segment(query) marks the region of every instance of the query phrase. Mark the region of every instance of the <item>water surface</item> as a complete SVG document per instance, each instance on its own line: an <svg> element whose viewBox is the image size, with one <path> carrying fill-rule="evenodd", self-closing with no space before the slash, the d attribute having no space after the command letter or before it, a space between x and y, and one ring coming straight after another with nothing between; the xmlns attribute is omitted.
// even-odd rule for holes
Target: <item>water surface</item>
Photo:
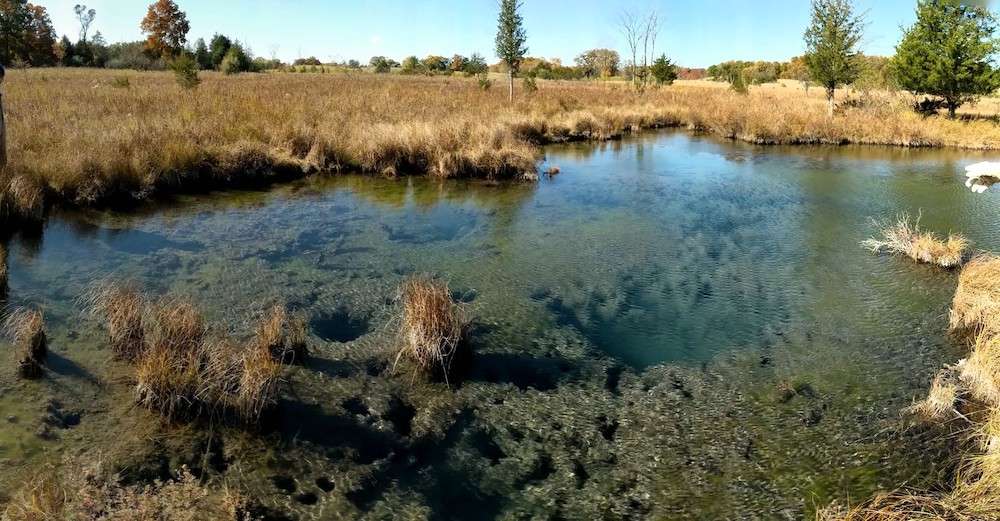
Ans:
<svg viewBox="0 0 1000 521"><path fill-rule="evenodd" d="M185 196L126 212L61 212L39 230L27 230L11 239L11 304L40 306L47 315L54 355L45 381L21 385L8 374L0 381L0 485L10 490L29 466L67 454L104 452L135 480L192 460L205 475L248 491L277 516L316 520L336 515L380 518L393 511L419 518L799 518L836 498L857 498L900 484L932 484L947 468L932 434L905 426L898 411L924 392L937 367L962 355L944 332L957 274L862 250L858 243L874 231L867 219L922 212L921 227L938 232L961 231L981 250L998 249L1000 204L996 194L973 195L963 186L962 166L984 158L973 152L871 148L762 148L667 131L607 144L549 147L543 169L556 163L563 173L532 184L489 186L481 183L353 177L315 178L261 192ZM142 440L183 438L176 427L162 426L130 405L127 370L109 362L100 327L80 317L79 297L93 281L111 276L134 279L152 293L179 292L199 303L219 329L247 335L260 311L277 300L309 315L315 361L291 371L277 431L265 435L221 429L193 444L195 456L164 441L151 449ZM474 311L476 362L468 379L453 390L395 373L391 367L397 284L411 273L434 273L449 280L456 297Z"/></svg>

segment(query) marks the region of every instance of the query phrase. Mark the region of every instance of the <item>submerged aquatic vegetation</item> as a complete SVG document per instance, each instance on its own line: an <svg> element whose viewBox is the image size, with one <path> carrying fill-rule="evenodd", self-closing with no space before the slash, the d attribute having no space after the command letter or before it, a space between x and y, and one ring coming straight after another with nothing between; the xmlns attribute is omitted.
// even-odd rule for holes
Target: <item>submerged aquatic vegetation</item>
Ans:
<svg viewBox="0 0 1000 521"><path fill-rule="evenodd" d="M13 339L19 374L27 378L36 378L42 375L42 361L47 357L47 341L44 326L44 318L40 311L32 309L19 309L10 314L5 321L4 330L7 336Z"/></svg>
<svg viewBox="0 0 1000 521"><path fill-rule="evenodd" d="M928 263L950 268L960 265L970 242L960 234L950 234L947 239L941 239L931 232L921 232L919 224L920 216L911 224L909 215L904 212L897 216L894 222L887 219L879 221L873 219L872 224L877 227L882 235L881 239L872 237L863 241L862 246L874 252L884 251L896 255L904 255L918 262Z"/></svg>
<svg viewBox="0 0 1000 521"><path fill-rule="evenodd" d="M404 281L399 291L403 304L403 319L400 331L398 351L396 361L404 357L413 362L420 371L429 376L446 380L453 375L469 355L468 332L469 322L459 305L453 301L451 293L446 283L426 276L413 276Z"/></svg>

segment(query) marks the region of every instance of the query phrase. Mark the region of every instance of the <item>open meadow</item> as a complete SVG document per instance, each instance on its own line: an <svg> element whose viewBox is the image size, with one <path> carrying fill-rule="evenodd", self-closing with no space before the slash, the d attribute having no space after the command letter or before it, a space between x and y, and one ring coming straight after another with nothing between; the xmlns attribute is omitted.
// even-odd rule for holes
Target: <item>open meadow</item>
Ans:
<svg viewBox="0 0 1000 521"><path fill-rule="evenodd" d="M961 147L979 149L1000 149L1000 131L988 102L980 105L970 121L921 116L909 110L913 97L906 94L864 96L855 92L833 120L825 116L821 89L807 93L794 81L752 88L745 97L717 82L691 81L635 93L626 83L539 81L536 92L525 92L519 84L515 103L510 106L501 87L482 90L474 78L352 74L251 74L232 76L202 72L203 83L191 92L180 89L169 73L66 69L26 69L9 73L4 97L9 125L10 166L4 171L0 204L6 216L38 216L49 203L93 204L146 198L153 195L231 187L321 172L360 172L386 176L420 174L442 178L468 177L492 180L535 178L540 145L578 140L609 140L649 128L675 126L738 140L763 144L856 144Z"/></svg>

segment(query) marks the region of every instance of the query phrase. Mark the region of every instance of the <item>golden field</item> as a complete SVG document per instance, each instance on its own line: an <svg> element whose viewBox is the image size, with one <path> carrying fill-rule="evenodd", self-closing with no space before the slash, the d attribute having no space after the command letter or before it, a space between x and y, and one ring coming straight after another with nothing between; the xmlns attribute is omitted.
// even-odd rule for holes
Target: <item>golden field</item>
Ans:
<svg viewBox="0 0 1000 521"><path fill-rule="evenodd" d="M9 131L9 163L0 180L0 216L40 216L46 204L87 204L144 198L160 193L224 188L243 183L258 183L320 172L356 171L380 175L429 175L443 178L530 179L537 177L538 145L572 140L611 139L652 127L675 126L761 144L879 144L905 146L942 146L1000 149L1000 127L989 117L970 121L924 118L908 110L912 96L879 94L828 119L821 88L806 92L792 81L753 88L746 98L725 88L724 84L696 81L635 93L625 83L538 82L538 92L526 93L518 83L517 102L508 105L502 84L484 91L471 78L354 74L248 74L227 77L217 73L201 73L202 85L189 92L177 86L171 73L72 69L27 69L8 73L4 99ZM987 102L976 109L991 117Z"/></svg>

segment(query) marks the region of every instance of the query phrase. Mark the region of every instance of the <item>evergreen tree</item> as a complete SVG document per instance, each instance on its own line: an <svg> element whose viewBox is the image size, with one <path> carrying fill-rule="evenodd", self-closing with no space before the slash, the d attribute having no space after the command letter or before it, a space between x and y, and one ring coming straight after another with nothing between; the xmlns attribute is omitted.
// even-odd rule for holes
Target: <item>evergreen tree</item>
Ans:
<svg viewBox="0 0 1000 521"><path fill-rule="evenodd" d="M523 20L518 11L522 4L519 0L501 0L498 22L498 31L496 37L496 54L506 65L508 69L509 85L509 99L513 103L513 78L529 49L525 46L526 34L523 27Z"/></svg>
<svg viewBox="0 0 1000 521"><path fill-rule="evenodd" d="M231 40L226 36L219 34L215 34L210 42L209 47L212 68L218 69L229 50L233 45Z"/></svg>
<svg viewBox="0 0 1000 521"><path fill-rule="evenodd" d="M833 112L835 88L839 85L850 84L858 77L860 65L857 59L857 46L860 41L865 24L862 16L855 15L851 0L812 0L812 17L811 24L805 33L806 52L805 59L813 80L826 89L828 104L828 113L832 118Z"/></svg>
<svg viewBox="0 0 1000 521"><path fill-rule="evenodd" d="M651 67L651 73L654 79L660 84L671 85L678 77L676 66L667 58L665 54L661 54L661 56L655 60Z"/></svg>
<svg viewBox="0 0 1000 521"><path fill-rule="evenodd" d="M891 67L901 87L908 90L940 97L948 109L949 117L953 118L958 107L1000 87L1000 79L993 67L994 56L1000 48L993 36L996 29L996 18L987 8L936 0L918 0L917 20L912 27L906 30L902 40L896 49L896 55Z"/></svg>
<svg viewBox="0 0 1000 521"><path fill-rule="evenodd" d="M203 70L212 69L213 65L211 55L204 39L199 37L195 45L194 56L199 68Z"/></svg>

